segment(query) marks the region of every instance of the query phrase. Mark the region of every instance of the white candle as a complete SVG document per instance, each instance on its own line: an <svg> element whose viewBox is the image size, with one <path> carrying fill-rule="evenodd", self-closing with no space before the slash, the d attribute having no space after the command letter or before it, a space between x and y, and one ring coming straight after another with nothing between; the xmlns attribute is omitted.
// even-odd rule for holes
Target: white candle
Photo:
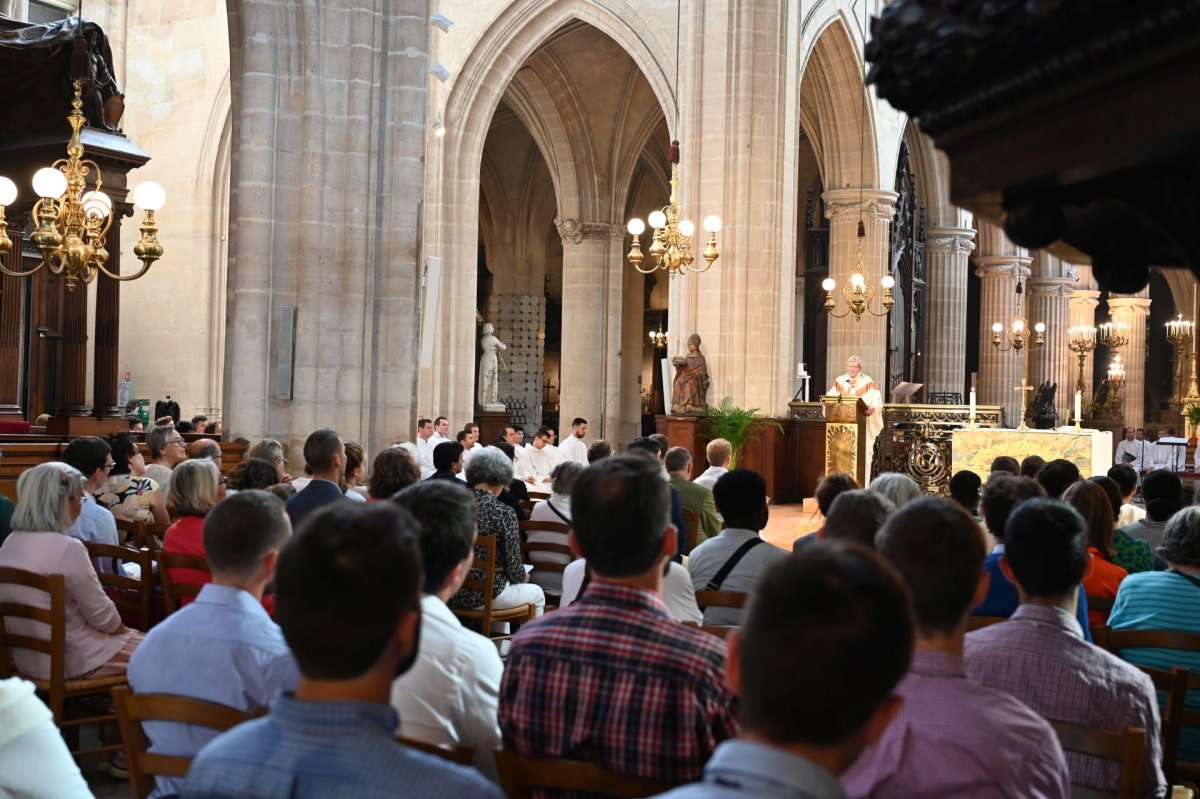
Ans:
<svg viewBox="0 0 1200 799"><path fill-rule="evenodd" d="M974 424L976 415L976 392L974 388L971 388L969 395L969 424Z"/></svg>
<svg viewBox="0 0 1200 799"><path fill-rule="evenodd" d="M1079 425L1081 421L1082 397L1082 392L1076 390L1074 397L1074 413L1076 425Z"/></svg>

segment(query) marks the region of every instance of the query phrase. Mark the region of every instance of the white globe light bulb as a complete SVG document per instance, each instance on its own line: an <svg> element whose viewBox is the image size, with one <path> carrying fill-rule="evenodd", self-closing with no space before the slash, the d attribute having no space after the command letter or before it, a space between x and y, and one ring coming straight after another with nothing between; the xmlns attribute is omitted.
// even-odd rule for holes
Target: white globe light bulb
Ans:
<svg viewBox="0 0 1200 799"><path fill-rule="evenodd" d="M997 322L992 325L993 332L998 334L1002 332L1003 328L1002 323Z"/></svg>
<svg viewBox="0 0 1200 799"><path fill-rule="evenodd" d="M35 192L41 198L59 198L67 191L67 179L60 170L50 167L45 167L35 172L32 183Z"/></svg>
<svg viewBox="0 0 1200 799"><path fill-rule="evenodd" d="M685 219L680 222L678 228L680 233L684 236L691 237L695 231L695 224L690 220Z"/></svg>
<svg viewBox="0 0 1200 799"><path fill-rule="evenodd" d="M666 215L661 211L655 210L648 215L648 224L653 228L657 229L665 227L666 223Z"/></svg>
<svg viewBox="0 0 1200 799"><path fill-rule="evenodd" d="M1025 324L1022 320L1018 319L1013 322L1012 326L1014 331L1020 332L1025 328Z"/></svg>
<svg viewBox="0 0 1200 799"><path fill-rule="evenodd" d="M1037 322L1034 327L1035 332L1039 334L1044 333L1046 328L1045 323Z"/></svg>
<svg viewBox="0 0 1200 799"><path fill-rule="evenodd" d="M722 220L717 215L708 215L703 221L703 225L705 230L711 233L715 233L720 231L722 226Z"/></svg>
<svg viewBox="0 0 1200 799"><path fill-rule="evenodd" d="M863 276L861 273L855 272L850 275L850 284L856 288L862 288L865 282Z"/></svg>
<svg viewBox="0 0 1200 799"><path fill-rule="evenodd" d="M112 204L111 200L104 192L90 191L83 195L81 202L85 215L89 218L98 218L102 219L107 217L111 214Z"/></svg>
<svg viewBox="0 0 1200 799"><path fill-rule="evenodd" d="M836 286L835 280L831 278L825 278L822 283L822 287L826 292L830 292L834 290Z"/></svg>
<svg viewBox="0 0 1200 799"><path fill-rule="evenodd" d="M881 284L884 289L892 289L895 284L894 278L890 275L886 275L881 278Z"/></svg>
<svg viewBox="0 0 1200 799"><path fill-rule="evenodd" d="M133 194L133 201L136 206L148 211L158 211L165 203L165 191L158 183L151 181L145 181L135 188Z"/></svg>
<svg viewBox="0 0 1200 799"><path fill-rule="evenodd" d="M17 196L17 189L15 183L11 180L5 177L0 177L0 206L7 206L12 204L15 200Z"/></svg>
<svg viewBox="0 0 1200 799"><path fill-rule="evenodd" d="M645 224L641 218L632 218L627 225L627 229L630 234L634 236L639 236L645 231Z"/></svg>

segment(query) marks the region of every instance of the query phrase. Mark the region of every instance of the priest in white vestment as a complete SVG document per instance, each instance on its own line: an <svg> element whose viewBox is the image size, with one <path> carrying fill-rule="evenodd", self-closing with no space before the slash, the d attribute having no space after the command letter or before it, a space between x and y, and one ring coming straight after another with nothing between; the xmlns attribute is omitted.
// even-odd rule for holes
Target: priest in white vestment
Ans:
<svg viewBox="0 0 1200 799"><path fill-rule="evenodd" d="M538 489L548 491L552 481L550 475L554 468L563 460L557 448L550 446L550 435L546 429L542 428L536 434L533 441L520 455L515 466L516 477Z"/></svg>
<svg viewBox="0 0 1200 799"><path fill-rule="evenodd" d="M872 467L874 442L883 428L883 395L873 379L862 372L863 360L855 354L847 360L846 373L838 376L825 394L830 395L853 396L861 399L866 403L865 440L866 464L864 485L870 482Z"/></svg>

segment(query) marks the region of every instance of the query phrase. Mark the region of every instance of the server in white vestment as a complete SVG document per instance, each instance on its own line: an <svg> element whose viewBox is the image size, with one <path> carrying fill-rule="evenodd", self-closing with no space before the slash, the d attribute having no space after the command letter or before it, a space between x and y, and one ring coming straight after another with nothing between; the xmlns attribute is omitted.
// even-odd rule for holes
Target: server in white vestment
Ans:
<svg viewBox="0 0 1200 799"><path fill-rule="evenodd" d="M872 378L862 372L863 364L861 357L855 355L848 358L846 365L846 373L838 376L825 394L830 395L852 396L862 399L868 407L865 412L866 455L865 484L870 482L874 443L883 426L883 396L880 389Z"/></svg>
<svg viewBox="0 0 1200 799"><path fill-rule="evenodd" d="M1147 455L1153 452L1147 453L1148 447L1152 449L1154 445L1144 441L1144 431L1132 427L1125 427L1123 439L1118 443L1114 457L1114 465L1121 464L1127 464L1136 471L1139 475L1148 468Z"/></svg>
<svg viewBox="0 0 1200 799"><path fill-rule="evenodd" d="M532 443L521 452L515 467L516 476L533 487L548 492L551 482L551 473L562 459L558 449L550 445L551 436L546 428L541 428L535 434Z"/></svg>
<svg viewBox="0 0 1200 799"><path fill-rule="evenodd" d="M571 432L558 448L563 461L575 462L586 467L588 463L587 457L588 447L584 442L588 427L587 419L577 417L572 421Z"/></svg>

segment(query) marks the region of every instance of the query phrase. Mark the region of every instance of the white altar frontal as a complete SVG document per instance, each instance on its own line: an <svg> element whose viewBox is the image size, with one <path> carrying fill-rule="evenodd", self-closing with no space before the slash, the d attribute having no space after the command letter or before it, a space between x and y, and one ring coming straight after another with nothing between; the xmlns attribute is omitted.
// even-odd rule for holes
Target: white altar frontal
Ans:
<svg viewBox="0 0 1200 799"><path fill-rule="evenodd" d="M1106 474L1113 461L1112 432L1085 428L1077 431L1073 427L1055 430L977 429L958 429L952 433L952 473L964 470L975 472L985 483L989 475L992 461L999 456L1011 456L1020 461L1026 456L1037 455L1047 460L1064 459L1076 464L1084 478Z"/></svg>

